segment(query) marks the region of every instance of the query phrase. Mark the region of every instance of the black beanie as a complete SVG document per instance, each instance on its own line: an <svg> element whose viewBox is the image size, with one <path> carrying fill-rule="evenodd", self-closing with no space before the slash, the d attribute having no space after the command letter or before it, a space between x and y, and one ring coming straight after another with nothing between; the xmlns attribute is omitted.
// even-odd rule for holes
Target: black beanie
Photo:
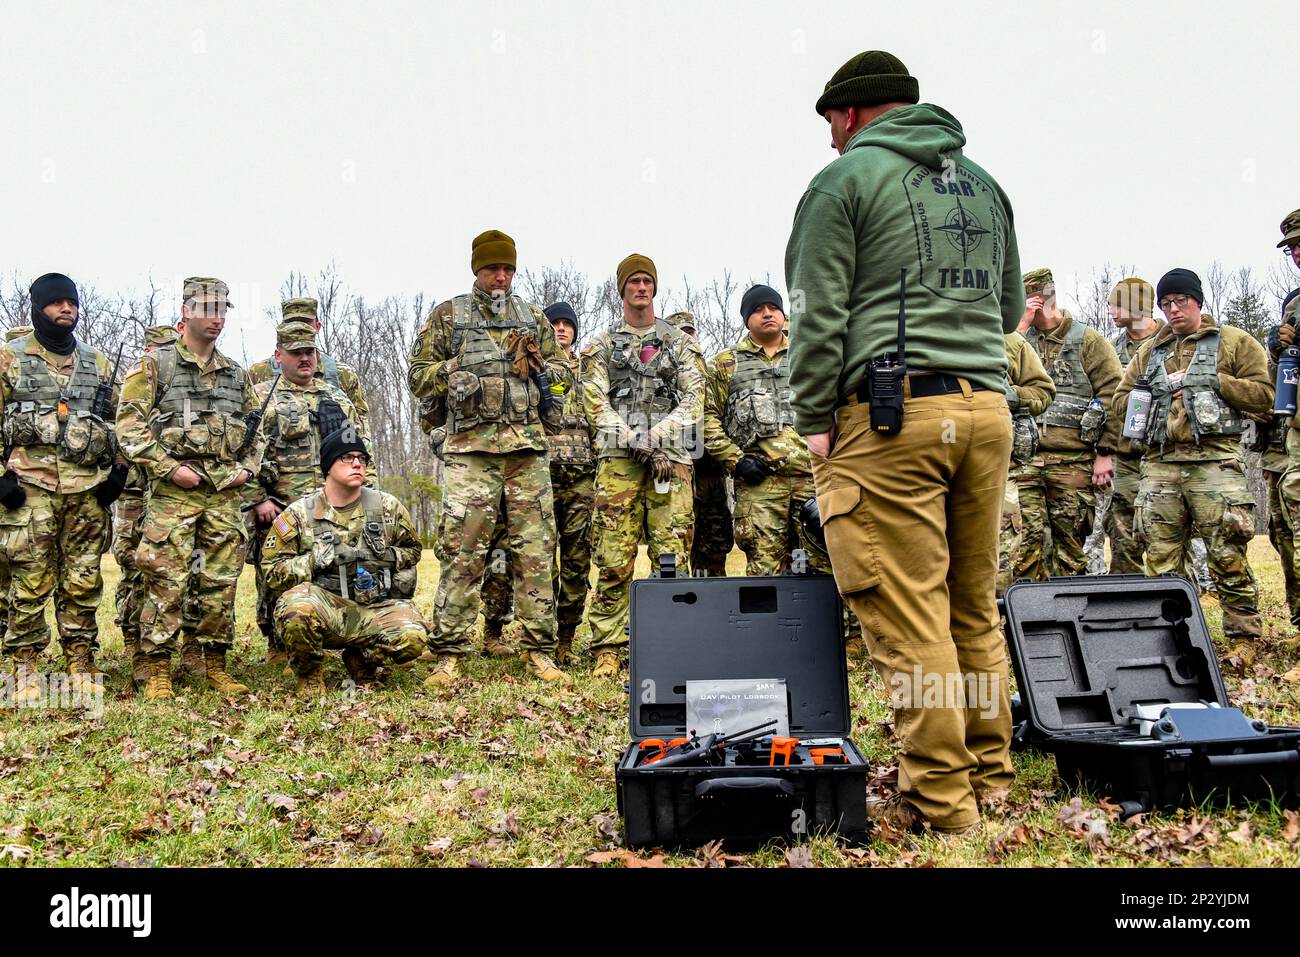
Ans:
<svg viewBox="0 0 1300 957"><path fill-rule="evenodd" d="M1199 277L1192 270L1177 268L1166 273L1159 281L1157 285L1157 303L1163 301L1167 295L1188 295L1195 299L1200 307L1204 305L1204 295Z"/></svg>
<svg viewBox="0 0 1300 957"><path fill-rule="evenodd" d="M334 431L321 441L321 467L323 475L327 475L335 462L342 456L350 452L360 452L369 459L370 455L355 426L348 422L342 427Z"/></svg>
<svg viewBox="0 0 1300 957"><path fill-rule="evenodd" d="M740 311L743 319L747 326L750 316L761 306L767 304L772 305L785 315L783 300L777 291L766 285L758 284L749 289L742 297Z"/></svg>
<svg viewBox="0 0 1300 957"><path fill-rule="evenodd" d="M919 84L898 58L884 51L866 51L855 56L841 66L827 83L823 94L816 103L816 112L822 117L831 108L845 109L850 107L869 106L892 102L904 102L914 104L919 101Z"/></svg>
<svg viewBox="0 0 1300 957"><path fill-rule="evenodd" d="M559 321L568 321L573 326L575 342L579 337L580 329L576 313L571 305L566 302L556 302L543 310L545 316L550 323L554 324Z"/></svg>
<svg viewBox="0 0 1300 957"><path fill-rule="evenodd" d="M35 280L30 286L31 310L34 330L38 340L46 349L61 355L69 355L75 348L74 332L77 322L70 329L59 325L44 315L44 307L63 299L69 299L81 306L75 282L65 275L56 273L48 273Z"/></svg>

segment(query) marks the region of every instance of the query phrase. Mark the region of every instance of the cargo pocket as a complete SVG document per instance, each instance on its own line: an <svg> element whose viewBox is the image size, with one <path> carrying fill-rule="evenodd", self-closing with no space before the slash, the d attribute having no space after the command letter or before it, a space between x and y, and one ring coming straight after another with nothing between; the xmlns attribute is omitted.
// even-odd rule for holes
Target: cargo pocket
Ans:
<svg viewBox="0 0 1300 957"><path fill-rule="evenodd" d="M224 431L223 444L219 454L223 461L234 462L239 459L241 449L248 432L248 426L240 417L230 416L224 419Z"/></svg>
<svg viewBox="0 0 1300 957"><path fill-rule="evenodd" d="M29 550L31 539L30 530L32 509L22 506L11 511L0 505L0 549L10 562L23 555Z"/></svg>
<svg viewBox="0 0 1300 957"><path fill-rule="evenodd" d="M879 582L874 531L868 511L861 504L862 489L856 485L845 485L831 488L817 495L819 512L836 582L840 592L845 595L875 587Z"/></svg>
<svg viewBox="0 0 1300 957"><path fill-rule="evenodd" d="M161 573L167 563L167 551L166 546L169 540L170 530L155 521L151 523L147 520L150 514L146 511L142 518L143 524L140 543L135 556L136 566L140 571L155 574ZM177 575L184 574L184 570L172 569Z"/></svg>
<svg viewBox="0 0 1300 957"><path fill-rule="evenodd" d="M1226 495L1224 501L1224 509L1220 524L1220 533L1224 541L1236 545L1245 545L1253 539L1256 530L1255 517L1255 503L1252 497L1237 495Z"/></svg>

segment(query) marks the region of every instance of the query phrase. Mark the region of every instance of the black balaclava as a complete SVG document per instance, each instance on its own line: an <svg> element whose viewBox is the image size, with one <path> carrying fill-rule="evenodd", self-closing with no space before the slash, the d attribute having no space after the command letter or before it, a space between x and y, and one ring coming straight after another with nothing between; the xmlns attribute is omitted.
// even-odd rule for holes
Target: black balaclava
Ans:
<svg viewBox="0 0 1300 957"><path fill-rule="evenodd" d="M31 308L34 331L39 342L49 351L62 355L68 355L74 351L76 342L74 333L77 323L70 328L63 327L46 317L43 311L46 306L61 299L70 299L79 305L79 297L74 281L62 274L50 273L42 276L33 282L30 288Z"/></svg>

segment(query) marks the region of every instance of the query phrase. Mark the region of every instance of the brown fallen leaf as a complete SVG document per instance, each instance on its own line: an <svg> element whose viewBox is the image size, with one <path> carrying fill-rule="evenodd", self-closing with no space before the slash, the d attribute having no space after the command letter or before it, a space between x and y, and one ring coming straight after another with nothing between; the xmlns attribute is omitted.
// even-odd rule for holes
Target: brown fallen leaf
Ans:
<svg viewBox="0 0 1300 957"><path fill-rule="evenodd" d="M522 830L518 822L514 810L500 812L489 829L494 833L503 836L518 837Z"/></svg>
<svg viewBox="0 0 1300 957"><path fill-rule="evenodd" d="M439 857L446 853L451 847L453 842L450 837L442 837L434 840L423 846L422 851L426 854L432 857Z"/></svg>
<svg viewBox="0 0 1300 957"><path fill-rule="evenodd" d="M806 845L796 845L785 852L784 866L790 868L811 868L815 867L811 849Z"/></svg>
<svg viewBox="0 0 1300 957"><path fill-rule="evenodd" d="M471 798L478 804L484 804L489 800L490 794L489 790L484 787L474 789L471 793Z"/></svg>
<svg viewBox="0 0 1300 957"><path fill-rule="evenodd" d="M1280 676L1282 680L1291 683L1300 683L1300 665L1297 665Z"/></svg>
<svg viewBox="0 0 1300 957"><path fill-rule="evenodd" d="M1226 835L1229 839L1243 845L1247 845L1253 842L1253 829L1249 821L1242 821L1238 828Z"/></svg>
<svg viewBox="0 0 1300 957"><path fill-rule="evenodd" d="M618 850L597 852L586 857L585 860L594 864L605 864L617 861L622 863L625 868L663 868L667 866L662 852L655 852L650 858L642 858L635 852L625 849Z"/></svg>
<svg viewBox="0 0 1300 957"><path fill-rule="evenodd" d="M288 795L277 793L268 793L263 795L264 801L273 809L279 811L281 810L289 812L296 810L298 806L298 800Z"/></svg>
<svg viewBox="0 0 1300 957"><path fill-rule="evenodd" d="M457 772L450 777L439 782L443 788L448 791L454 791L458 785L464 778L463 774Z"/></svg>
<svg viewBox="0 0 1300 957"><path fill-rule="evenodd" d="M1300 840L1300 813L1289 810L1283 812L1286 823L1283 828L1281 836L1286 843L1294 847Z"/></svg>

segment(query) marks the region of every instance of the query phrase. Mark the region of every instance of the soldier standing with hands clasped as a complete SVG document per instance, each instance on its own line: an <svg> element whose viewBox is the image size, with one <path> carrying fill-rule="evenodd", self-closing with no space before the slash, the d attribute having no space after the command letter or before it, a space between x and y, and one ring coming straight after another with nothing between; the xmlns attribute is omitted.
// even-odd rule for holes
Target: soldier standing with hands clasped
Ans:
<svg viewBox="0 0 1300 957"><path fill-rule="evenodd" d="M146 700L173 699L169 658L182 628L182 600L188 587L193 588L197 620L193 629L203 648L208 684L225 696L245 693L249 689L226 674L226 654L234 640L236 591L247 535L241 513L241 487L256 478L263 442L246 424L259 405L244 370L216 348L230 305L227 283L211 277L190 277L184 283L182 314L185 324L180 340L145 354L126 375L117 417L118 434L126 457L146 471L151 482L136 561L146 592L140 617L140 647L150 656L150 676L145 692Z"/></svg>

